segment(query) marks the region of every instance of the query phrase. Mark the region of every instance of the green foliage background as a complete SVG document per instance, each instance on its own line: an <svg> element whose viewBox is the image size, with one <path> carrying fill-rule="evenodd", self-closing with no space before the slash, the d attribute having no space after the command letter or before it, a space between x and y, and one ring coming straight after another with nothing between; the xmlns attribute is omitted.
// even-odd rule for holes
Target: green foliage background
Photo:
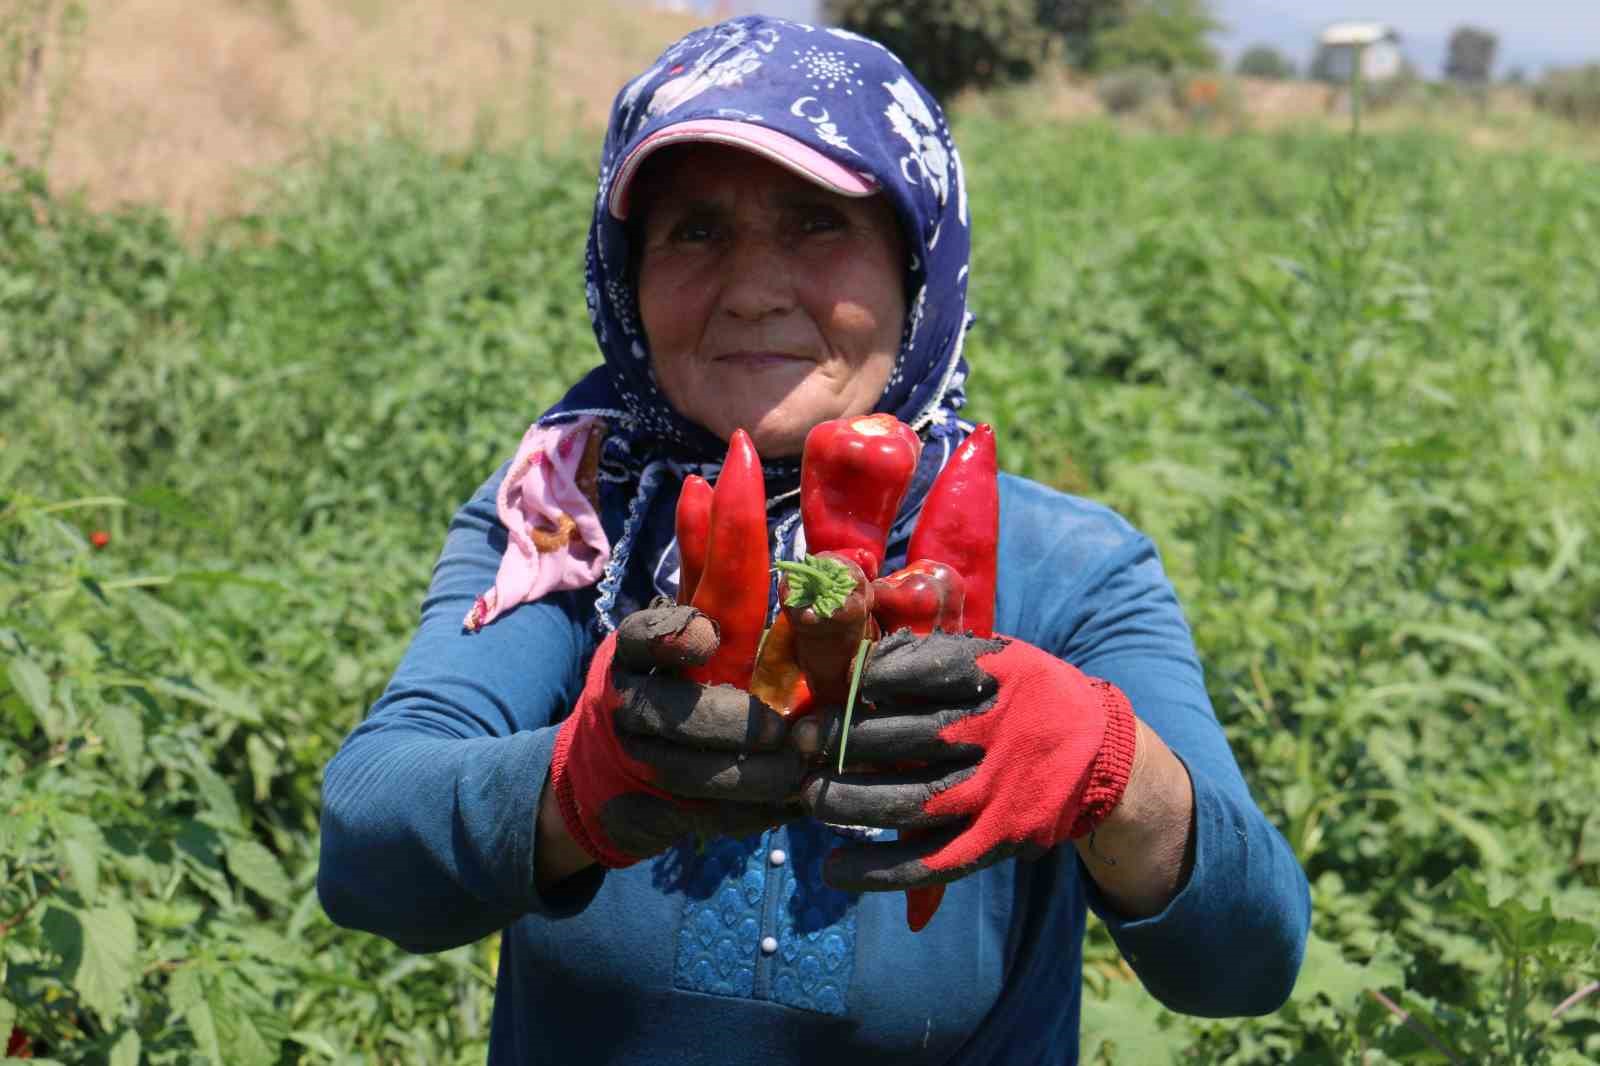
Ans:
<svg viewBox="0 0 1600 1066"><path fill-rule="evenodd" d="M1600 174L1593 165L1545 155L1476 153L1449 141L1400 136L1357 143L1329 135L1153 136L1093 125L1051 130L975 120L960 125L975 218L972 414L998 425L1007 468L1116 505L1157 538L1194 624L1215 702L1261 803L1300 855L1315 885L1316 933L1295 998L1268 1019L1221 1022L1170 1016L1141 993L1098 932L1086 967L1085 1060L1129 1063L1581 1063L1600 1055L1599 995L1558 1007L1600 978L1600 729L1600 301ZM396 138L333 148L283 181L270 207L185 244L154 214L91 215L20 173L0 196L0 1029L16 1023L60 1063L481 1063L493 983L493 944L423 958L330 926L314 899L320 768L383 685L406 643L449 513L513 448L525 424L595 359L579 279L592 182L590 146L437 156Z"/></svg>

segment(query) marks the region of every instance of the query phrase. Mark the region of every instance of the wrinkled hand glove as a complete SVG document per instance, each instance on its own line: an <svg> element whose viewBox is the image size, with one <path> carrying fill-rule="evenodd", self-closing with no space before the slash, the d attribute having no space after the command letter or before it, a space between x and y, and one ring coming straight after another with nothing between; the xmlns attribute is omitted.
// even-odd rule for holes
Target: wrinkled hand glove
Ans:
<svg viewBox="0 0 1600 1066"><path fill-rule="evenodd" d="M597 650L575 708L559 729L549 776L567 829L583 850L602 865L618 869L660 852L689 834L746 836L804 813L794 800L805 769L801 755L785 746L786 721L752 695L729 685L702 686L673 675L673 669L707 660L717 645L716 628L709 618L691 607L658 603L628 616Z"/></svg>
<svg viewBox="0 0 1600 1066"><path fill-rule="evenodd" d="M846 891L896 890L946 883L1011 856L1034 857L1063 842L1089 834L1120 801L1132 768L1137 725L1126 697L1116 688L1020 640L936 633L920 638L903 629L879 641L867 662L846 747L846 773L827 771L807 779L802 793L809 811L823 821L907 830L909 839L838 847L823 870L827 882ZM819 722L825 751L838 751L838 715Z"/></svg>

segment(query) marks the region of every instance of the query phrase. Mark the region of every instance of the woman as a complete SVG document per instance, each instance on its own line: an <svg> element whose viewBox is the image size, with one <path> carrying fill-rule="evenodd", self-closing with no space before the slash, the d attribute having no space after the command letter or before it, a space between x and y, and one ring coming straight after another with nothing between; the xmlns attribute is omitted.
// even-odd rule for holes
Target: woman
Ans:
<svg viewBox="0 0 1600 1066"><path fill-rule="evenodd" d="M961 635L889 636L870 657L861 683L871 709L850 728L851 775L832 774L820 759L840 742L837 712L794 726L733 687L701 687L677 676L687 635L710 639L704 618L656 600L677 590L673 510L685 476L714 475L734 429L748 429L765 462L775 558L803 555L794 490L804 434L819 421L876 410L895 413L927 442L891 541L888 568L898 567L930 482L971 427L962 423L969 217L960 162L938 106L886 49L851 34L751 16L689 34L618 96L605 144L587 258L588 300L604 362L531 428L516 456L454 518L413 642L387 691L327 768L319 892L332 918L422 952L450 948L504 928L491 1051L492 1062L813 1062L817 1054L911 1062L1075 1062L1086 907L1100 915L1145 986L1172 1009L1215 1016L1273 1011L1292 988L1309 922L1308 887L1290 851L1252 802L1209 704L1186 625L1151 543L1107 509L1004 475L995 641ZM923 932L907 931L902 889L949 883L942 908Z"/></svg>

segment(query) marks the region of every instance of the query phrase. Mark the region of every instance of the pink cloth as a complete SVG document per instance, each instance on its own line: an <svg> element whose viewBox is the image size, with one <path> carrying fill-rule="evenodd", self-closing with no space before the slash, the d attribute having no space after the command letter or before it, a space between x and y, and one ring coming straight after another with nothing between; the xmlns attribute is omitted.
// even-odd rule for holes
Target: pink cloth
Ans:
<svg viewBox="0 0 1600 1066"><path fill-rule="evenodd" d="M552 427L529 426L497 493L497 513L508 534L508 543L493 587L478 597L462 624L472 632L522 603L531 602L551 591L586 587L598 581L610 556L610 546L597 513L576 481L591 432L603 432L603 423L587 416L569 424ZM576 535L555 550L541 552L533 537L535 529L548 534L560 528L564 516L572 519Z"/></svg>

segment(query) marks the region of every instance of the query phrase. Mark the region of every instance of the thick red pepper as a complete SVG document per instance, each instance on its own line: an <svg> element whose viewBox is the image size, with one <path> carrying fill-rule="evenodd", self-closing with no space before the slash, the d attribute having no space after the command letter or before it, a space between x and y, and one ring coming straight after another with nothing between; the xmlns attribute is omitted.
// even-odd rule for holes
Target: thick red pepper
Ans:
<svg viewBox="0 0 1600 1066"><path fill-rule="evenodd" d="M709 539L713 488L702 476L690 474L686 477L682 486L675 514L675 528L680 561L680 573L677 599L680 604L690 603L705 567Z"/></svg>
<svg viewBox="0 0 1600 1066"><path fill-rule="evenodd" d="M804 674L815 702L822 706L843 706L851 688L853 669L863 641L876 640L880 632L872 616L874 587L849 551L809 554L803 563L780 561L780 601L794 631L795 657Z"/></svg>
<svg viewBox="0 0 1600 1066"><path fill-rule="evenodd" d="M918 636L926 636L937 628L949 632L961 632L963 625L964 582L960 572L940 561L919 559L902 569L874 581L875 617L886 633L905 627ZM906 920L910 931L918 932L925 927L942 902L946 885L939 884L906 890ZM911 841L925 835L925 831L907 829L900 832L901 840Z"/></svg>
<svg viewBox="0 0 1600 1066"><path fill-rule="evenodd" d="M711 618L719 628L719 648L703 666L686 668L683 676L705 685L728 683L743 688L750 683L767 616L770 560L767 532L765 486L760 461L750 437L742 430L735 430L712 496L709 537L704 569L690 602Z"/></svg>
<svg viewBox="0 0 1600 1066"><path fill-rule="evenodd" d="M878 578L873 582L874 598L874 615L885 634L907 627L916 635L927 635L937 628L950 633L963 632L964 580L955 568L942 562L929 559L918 559L895 573Z"/></svg>
<svg viewBox="0 0 1600 1066"><path fill-rule="evenodd" d="M915 431L889 414L874 414L829 420L813 427L807 435L802 454L800 506L808 553L847 553L869 580L878 576L885 553L888 533L918 464L922 443Z"/></svg>
<svg viewBox="0 0 1600 1066"><path fill-rule="evenodd" d="M957 569L965 583L964 625L979 638L993 635L999 530L999 511L996 450L992 427L981 423L955 452L930 488L910 541L908 558L937 560Z"/></svg>

